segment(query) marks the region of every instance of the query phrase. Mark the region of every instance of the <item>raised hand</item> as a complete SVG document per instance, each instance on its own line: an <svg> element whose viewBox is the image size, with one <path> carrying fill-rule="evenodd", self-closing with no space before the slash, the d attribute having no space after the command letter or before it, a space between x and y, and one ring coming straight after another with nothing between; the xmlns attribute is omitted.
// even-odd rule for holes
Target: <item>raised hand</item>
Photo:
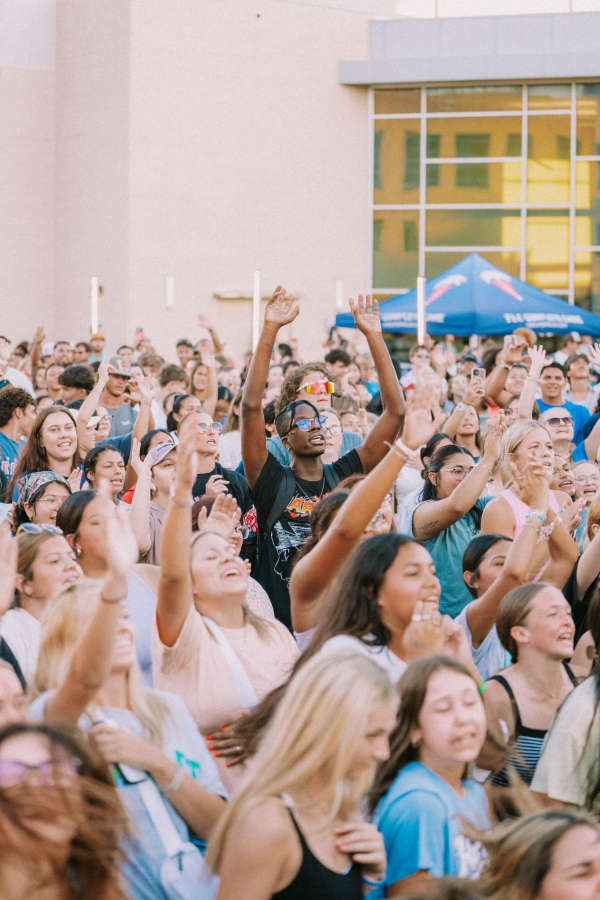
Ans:
<svg viewBox="0 0 600 900"><path fill-rule="evenodd" d="M11 607L14 597L15 577L17 573L18 547L18 540L11 538L11 522L6 518L0 525L0 617Z"/></svg>
<svg viewBox="0 0 600 900"><path fill-rule="evenodd" d="M151 476L151 457L148 453L143 462L140 457L140 441L133 437L132 442L130 458L131 465L139 480L145 478L147 479L149 484Z"/></svg>
<svg viewBox="0 0 600 900"><path fill-rule="evenodd" d="M576 500L561 513L560 518L564 527L569 534L573 535L581 523L582 513L586 503L585 498L582 497Z"/></svg>
<svg viewBox="0 0 600 900"><path fill-rule="evenodd" d="M600 368L600 343L595 343L590 347L589 354L590 358L593 364Z"/></svg>
<svg viewBox="0 0 600 900"><path fill-rule="evenodd" d="M240 509L235 498L228 494L221 494L216 498L209 515L206 508L201 509L198 519L198 530L201 531L205 530L214 532L229 540L233 534L240 521L241 515Z"/></svg>
<svg viewBox="0 0 600 900"><path fill-rule="evenodd" d="M506 429L506 423L503 411L502 410L498 416L488 421L488 428L484 446L484 453L482 457L482 461L491 462L495 464L498 459L501 441Z"/></svg>
<svg viewBox="0 0 600 900"><path fill-rule="evenodd" d="M75 493L81 490L84 477L84 474L81 469L77 466L71 473L67 479L72 493Z"/></svg>
<svg viewBox="0 0 600 900"><path fill-rule="evenodd" d="M113 373L117 370L109 363L108 359L104 359L100 364L98 368L98 385L104 387L108 381L108 377L111 372Z"/></svg>
<svg viewBox="0 0 600 900"><path fill-rule="evenodd" d="M447 415L441 413L436 419L432 419L432 398L426 396L425 392L417 391L406 401L406 407L404 424L401 441L410 449L415 450L423 445L438 431Z"/></svg>
<svg viewBox="0 0 600 900"><path fill-rule="evenodd" d="M517 336L517 342L509 348L505 348L502 352L503 361L511 365L522 362L523 352L528 345L526 341Z"/></svg>
<svg viewBox="0 0 600 900"><path fill-rule="evenodd" d="M105 531L104 545L106 549L106 561L108 568L109 577L126 580L133 566L138 562L139 556L138 544L129 521L129 515L125 509L116 509L113 515L107 516L104 527Z"/></svg>
<svg viewBox="0 0 600 900"><path fill-rule="evenodd" d="M4 337L0 337L0 361L7 363L11 354L10 345L11 347L11 342Z"/></svg>
<svg viewBox="0 0 600 900"><path fill-rule="evenodd" d="M349 301L350 308L354 318L355 323L359 331L365 335L374 334L381 334L382 330L379 312L378 301L374 299L368 293L365 298L359 293L357 303L351 297Z"/></svg>
<svg viewBox="0 0 600 900"><path fill-rule="evenodd" d="M39 345L43 343L46 339L46 335L43 327L39 325L34 334L33 343Z"/></svg>
<svg viewBox="0 0 600 900"><path fill-rule="evenodd" d="M183 420L178 431L179 443L177 449L177 463L175 473L175 490L180 496L180 502L186 491L189 497L197 476L198 464L197 450L200 436L198 430L198 414L191 411Z"/></svg>
<svg viewBox="0 0 600 900"><path fill-rule="evenodd" d="M280 328L293 322L299 313L299 306L295 304L292 297L286 297L286 290L279 284L275 290L265 309L265 315L264 322Z"/></svg>
<svg viewBox="0 0 600 900"><path fill-rule="evenodd" d="M546 362L546 352L542 345L537 345L532 348L529 348L527 352L531 360L530 376L538 378L541 374L543 368Z"/></svg>
<svg viewBox="0 0 600 900"><path fill-rule="evenodd" d="M463 398L463 402L469 405L476 407L478 402L482 399L485 393L484 387L481 381L478 380L474 382L470 382Z"/></svg>
<svg viewBox="0 0 600 900"><path fill-rule="evenodd" d="M539 510L546 514L549 506L549 485L545 474L545 470L540 457L532 453L522 472L514 471L515 485L518 490L520 499L531 509Z"/></svg>
<svg viewBox="0 0 600 900"><path fill-rule="evenodd" d="M200 327L204 328L210 332L214 330L212 324L207 317L202 314L198 314L197 319L198 323Z"/></svg>
<svg viewBox="0 0 600 900"><path fill-rule="evenodd" d="M156 386L156 381L153 376L148 376L141 378L138 382L138 391L142 399L152 403L155 397L157 389Z"/></svg>

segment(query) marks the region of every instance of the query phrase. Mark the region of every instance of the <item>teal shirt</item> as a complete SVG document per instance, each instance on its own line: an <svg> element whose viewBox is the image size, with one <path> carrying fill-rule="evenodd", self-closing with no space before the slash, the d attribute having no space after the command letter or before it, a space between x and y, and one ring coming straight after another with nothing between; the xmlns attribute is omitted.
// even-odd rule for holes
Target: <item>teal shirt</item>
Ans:
<svg viewBox="0 0 600 900"><path fill-rule="evenodd" d="M431 539L422 543L433 558L441 585L440 612L455 618L473 599L464 582L462 572L462 559L467 546L473 538L478 536L481 532L470 512ZM482 511L493 496L477 499L475 506ZM411 519L410 534L414 537Z"/></svg>

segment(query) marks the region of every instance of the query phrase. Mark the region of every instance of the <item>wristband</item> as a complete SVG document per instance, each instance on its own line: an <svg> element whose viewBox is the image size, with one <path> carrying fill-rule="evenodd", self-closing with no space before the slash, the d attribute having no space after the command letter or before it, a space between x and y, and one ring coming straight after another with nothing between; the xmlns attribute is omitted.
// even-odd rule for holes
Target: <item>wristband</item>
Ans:
<svg viewBox="0 0 600 900"><path fill-rule="evenodd" d="M384 884L385 880L385 875L380 878L382 879L376 880L372 879L362 874L362 881L366 884L372 886L380 886Z"/></svg>
<svg viewBox="0 0 600 900"><path fill-rule="evenodd" d="M510 372L511 366L505 362L501 362L500 365L500 367L505 369Z"/></svg>
<svg viewBox="0 0 600 900"><path fill-rule="evenodd" d="M531 517L540 518L542 526L546 524L546 515L542 510L531 509L525 516L525 520Z"/></svg>
<svg viewBox="0 0 600 900"><path fill-rule="evenodd" d="M530 380L536 383L539 383L540 379L541 378L536 378L532 376L528 375L526 376L526 380Z"/></svg>
<svg viewBox="0 0 600 900"><path fill-rule="evenodd" d="M478 690L478 692L481 694L479 695L483 695L485 688L485 681L482 680L482 682Z"/></svg>
<svg viewBox="0 0 600 900"><path fill-rule="evenodd" d="M151 407L152 403L152 402L146 399L142 399L140 402L140 406L144 405L150 407Z"/></svg>
<svg viewBox="0 0 600 900"><path fill-rule="evenodd" d="M476 464L476 465L488 470L489 474L493 474L493 472L492 468L483 462L481 461Z"/></svg>
<svg viewBox="0 0 600 900"><path fill-rule="evenodd" d="M177 508L184 509L191 508L194 504L195 500L191 495L188 500L184 502L179 502L175 500L175 487L172 485L169 493L171 504Z"/></svg>
<svg viewBox="0 0 600 900"><path fill-rule="evenodd" d="M400 437L395 441L395 445L400 452L404 454L409 458L413 458L418 453L418 449L416 450L412 450L404 444Z"/></svg>
<svg viewBox="0 0 600 900"><path fill-rule="evenodd" d="M541 529L536 527L532 522L529 522L525 521L522 527L525 528L525 527L529 527L533 529L539 537L541 534Z"/></svg>
<svg viewBox="0 0 600 900"><path fill-rule="evenodd" d="M167 793L176 791L180 786L182 782L184 774L184 770L182 768L178 767L176 774L170 783L166 786L161 789L162 793Z"/></svg>

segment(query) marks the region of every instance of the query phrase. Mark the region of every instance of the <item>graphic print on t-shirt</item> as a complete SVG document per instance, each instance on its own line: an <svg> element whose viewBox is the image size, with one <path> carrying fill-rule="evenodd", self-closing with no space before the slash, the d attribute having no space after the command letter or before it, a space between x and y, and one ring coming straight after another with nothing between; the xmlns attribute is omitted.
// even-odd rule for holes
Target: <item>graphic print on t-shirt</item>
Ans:
<svg viewBox="0 0 600 900"><path fill-rule="evenodd" d="M311 497L297 491L290 500L282 516L275 524L271 532L270 538L277 555L275 566L274 570L288 587L291 571L291 561L296 550L305 543L310 534L309 516L316 504L322 497L315 494Z"/></svg>

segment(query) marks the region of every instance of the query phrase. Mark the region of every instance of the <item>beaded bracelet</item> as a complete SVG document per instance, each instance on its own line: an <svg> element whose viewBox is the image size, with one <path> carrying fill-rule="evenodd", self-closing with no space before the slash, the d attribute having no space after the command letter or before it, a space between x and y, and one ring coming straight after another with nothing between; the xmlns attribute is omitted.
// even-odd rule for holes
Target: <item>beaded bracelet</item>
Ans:
<svg viewBox="0 0 600 900"><path fill-rule="evenodd" d="M525 521L526 520L531 517L538 518L543 526L546 522L546 514L542 511L533 509L528 512L525 517Z"/></svg>
<svg viewBox="0 0 600 900"><path fill-rule="evenodd" d="M525 521L523 527L523 528L528 527L533 528L536 532L539 537L541 534L541 529L537 528L536 527L532 522L529 522Z"/></svg>

